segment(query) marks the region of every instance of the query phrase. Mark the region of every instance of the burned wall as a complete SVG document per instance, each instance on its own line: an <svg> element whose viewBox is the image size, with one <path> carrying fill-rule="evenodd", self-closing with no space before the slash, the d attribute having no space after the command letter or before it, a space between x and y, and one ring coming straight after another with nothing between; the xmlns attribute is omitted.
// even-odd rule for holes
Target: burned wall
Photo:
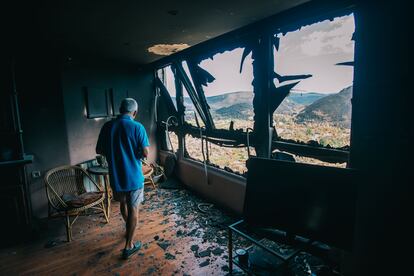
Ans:
<svg viewBox="0 0 414 276"><path fill-rule="evenodd" d="M19 96L25 153L34 155L33 164L27 166L27 173L29 181L29 188L32 207L32 211L35 217L43 217L47 216L47 199L43 180L43 176L47 170L59 166L64 165L69 163L69 153L63 108L63 100L61 92L60 79L59 60L52 56L38 51L38 55L22 54L16 60L16 87ZM41 177L32 177L32 171L40 171Z"/></svg>
<svg viewBox="0 0 414 276"><path fill-rule="evenodd" d="M43 177L48 170L61 165L76 164L95 158L95 147L100 128L109 119L87 119L84 112L85 101L83 87L102 87L129 91L128 95L136 99L140 105L138 120L143 123L150 137L151 149L149 160L155 160L156 154L155 128L152 126L154 102L152 83L152 72L139 71L128 66L97 62L71 63L64 61L55 54L45 53L36 57L27 53L19 55L16 64L16 80L20 103L25 152L34 155L34 162L27 168L33 216L39 218L47 216L47 200L44 186ZM40 177L32 177L32 171L40 171Z"/></svg>
<svg viewBox="0 0 414 276"><path fill-rule="evenodd" d="M139 105L137 120L141 122L145 127L150 137L151 151L150 160L154 160L156 151L154 136L149 134L156 130L152 125L153 121L154 95L152 84L152 72L140 71L136 69L116 64L104 64L97 62L82 63L77 61L66 61L64 67L62 77L62 87L64 103L64 109L70 159L72 165L96 158L95 148L100 129L104 123L112 119L112 117L92 119L88 119L86 115L85 104L85 89L94 88L111 91L117 91L127 93L128 97L132 97L136 99Z"/></svg>
<svg viewBox="0 0 414 276"><path fill-rule="evenodd" d="M364 177L359 184L359 202L357 208L355 251L355 275L403 275L409 268L409 255L403 253L411 234L407 227L407 218L411 216L412 204L412 165L414 129L412 109L413 96L410 82L411 70L407 60L412 60L412 47L408 42L411 31L408 3L403 1L389 2L380 1L373 5L369 3L360 3L355 13L356 23L355 75L354 84L353 111L351 141L351 165L364 171ZM391 252L400 252L397 254L388 254Z"/></svg>

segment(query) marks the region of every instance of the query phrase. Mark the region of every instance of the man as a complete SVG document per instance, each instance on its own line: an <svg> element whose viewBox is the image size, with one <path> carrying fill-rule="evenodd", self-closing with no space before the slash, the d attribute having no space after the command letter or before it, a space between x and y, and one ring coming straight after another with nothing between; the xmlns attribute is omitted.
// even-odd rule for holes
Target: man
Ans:
<svg viewBox="0 0 414 276"><path fill-rule="evenodd" d="M100 132L96 148L96 152L105 156L107 160L108 164L110 180L115 200L120 201L120 211L126 224L126 240L125 247L122 253L122 258L127 259L141 248L141 242L133 242L134 234L138 219L138 208L143 199L144 175L143 177L141 158L147 158L149 144L147 135L143 125L133 120L137 116L138 106L137 102L131 98L126 98L121 101L120 110L121 115L117 118L109 122L105 123Z"/></svg>

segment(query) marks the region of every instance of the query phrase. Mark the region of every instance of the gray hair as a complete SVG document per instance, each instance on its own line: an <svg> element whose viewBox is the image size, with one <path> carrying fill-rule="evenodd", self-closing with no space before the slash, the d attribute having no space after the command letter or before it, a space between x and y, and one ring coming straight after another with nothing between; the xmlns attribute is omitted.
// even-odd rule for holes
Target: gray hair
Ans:
<svg viewBox="0 0 414 276"><path fill-rule="evenodd" d="M125 98L121 101L120 108L120 113L124 114L125 113L131 113L138 110L138 105L136 101L132 98Z"/></svg>

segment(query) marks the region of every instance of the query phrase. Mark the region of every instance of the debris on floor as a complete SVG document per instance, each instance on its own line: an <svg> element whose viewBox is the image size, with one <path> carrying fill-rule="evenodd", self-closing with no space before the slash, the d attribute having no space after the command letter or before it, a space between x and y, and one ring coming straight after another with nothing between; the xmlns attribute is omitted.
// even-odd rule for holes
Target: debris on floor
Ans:
<svg viewBox="0 0 414 276"><path fill-rule="evenodd" d="M44 248L51 248L63 243L65 242L61 240L49 240L46 244L45 242Z"/></svg>
<svg viewBox="0 0 414 276"><path fill-rule="evenodd" d="M142 241L142 247L138 253L125 262L119 258L124 245L125 225L119 211L119 206L118 202L113 202L111 217L109 224L103 224L101 218L97 215L80 217L79 222L74 225L74 241L66 244L63 221L55 221L60 230L55 232L60 234L52 239L46 232L42 242L34 247L10 249L14 252L23 252L27 250L37 253L31 256L23 255L19 260L26 265L16 266L7 266L7 263L16 262L17 254L0 254L0 258L8 258L0 262L9 275L32 274L75 274L80 275L87 271L94 274L129 275L137 272L141 275L225 275L229 273L227 244L228 240L228 226L240 219L239 218L202 199L192 192L185 189L148 189L145 193L145 200L140 209L138 226L134 237ZM289 271L294 275L310 275L306 272L324 271L324 264L320 260L308 254L303 253L295 257L288 265ZM55 260L77 254L77 262L72 265L57 266L57 271ZM237 235L233 235L234 250L249 247L251 243ZM282 254L289 254L291 248L282 244L275 243L273 250L277 251ZM261 255L257 254L257 265L269 265ZM245 275L238 267L234 266L233 275ZM38 266L39 260L49 263Z"/></svg>

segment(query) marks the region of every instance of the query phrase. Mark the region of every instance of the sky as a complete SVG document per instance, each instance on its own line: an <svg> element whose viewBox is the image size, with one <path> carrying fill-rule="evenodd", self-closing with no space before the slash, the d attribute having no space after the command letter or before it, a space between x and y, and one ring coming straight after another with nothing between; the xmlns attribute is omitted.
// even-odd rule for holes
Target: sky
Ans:
<svg viewBox="0 0 414 276"><path fill-rule="evenodd" d="M301 81L295 88L296 92L336 93L352 84L353 78L353 66L337 66L336 63L354 61L354 44L352 37L355 28L353 14L336 18L332 21L327 20L303 27L299 30L285 34L276 34L280 39L279 51L274 50L275 62L275 72L281 75L311 74L312 77ZM251 83L253 79L251 53L245 60L242 73L238 73L243 49L237 49L213 56L213 58L201 61L200 65L217 79L204 88L207 97L227 93L241 91L253 91ZM167 87L171 93L173 88L172 72L167 68L167 77ZM276 86L280 85L275 81Z"/></svg>

